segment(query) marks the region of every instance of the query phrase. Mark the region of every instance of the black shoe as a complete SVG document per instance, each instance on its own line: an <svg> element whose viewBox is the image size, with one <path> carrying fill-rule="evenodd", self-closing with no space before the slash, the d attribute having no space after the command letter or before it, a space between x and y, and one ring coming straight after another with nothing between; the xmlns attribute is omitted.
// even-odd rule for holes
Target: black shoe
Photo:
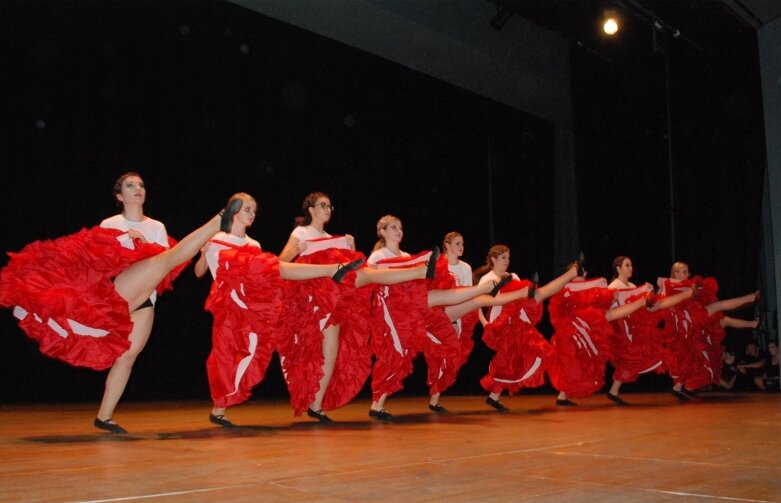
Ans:
<svg viewBox="0 0 781 503"><path fill-rule="evenodd" d="M500 401L492 399L490 396L486 398L486 404L492 407L498 411L503 413L508 412L509 412L510 409L503 405Z"/></svg>
<svg viewBox="0 0 781 503"><path fill-rule="evenodd" d="M556 401L556 405L559 406L577 406L577 403L574 402L568 399L557 399Z"/></svg>
<svg viewBox="0 0 781 503"><path fill-rule="evenodd" d="M308 407L307 412L308 417L312 418L317 419L322 423L333 423L334 421L330 418L324 413L323 413L322 409L315 411Z"/></svg>
<svg viewBox="0 0 781 503"><path fill-rule="evenodd" d="M691 398L699 398L699 393L693 390L687 389L685 387L680 391L686 395Z"/></svg>
<svg viewBox="0 0 781 503"><path fill-rule="evenodd" d="M449 413L449 411L438 403L434 405L430 404L429 403L428 409L429 407L429 410L437 413L444 414Z"/></svg>
<svg viewBox="0 0 781 503"><path fill-rule="evenodd" d="M511 282L513 278L511 274L506 274L498 281L493 281L494 286L489 293L490 296L495 297L499 293L502 288Z"/></svg>
<svg viewBox="0 0 781 503"><path fill-rule="evenodd" d="M223 415L215 415L210 413L209 417L209 421L214 424L222 427L228 429L233 429L238 427Z"/></svg>
<svg viewBox="0 0 781 503"><path fill-rule="evenodd" d="M527 297L530 299L534 299L536 295L536 292L538 288L539 279L539 275L537 271L533 271L531 278L531 283L533 284L529 288Z"/></svg>
<svg viewBox="0 0 781 503"><path fill-rule="evenodd" d="M111 418L107 420L103 421L96 417L94 421L94 425L96 428L108 431L113 434L126 434L129 432L117 424L113 422Z"/></svg>
<svg viewBox="0 0 781 503"><path fill-rule="evenodd" d="M577 267L577 276L585 278L587 272L584 267L585 265L585 259L584 255L582 251L581 250L576 261Z"/></svg>
<svg viewBox="0 0 781 503"><path fill-rule="evenodd" d="M227 205L220 213L221 217L220 224L220 230L224 232L229 233L231 229L233 216L240 210L243 204L243 200L239 199L235 199Z"/></svg>
<svg viewBox="0 0 781 503"><path fill-rule="evenodd" d="M375 418L379 420L388 420L392 418L393 416L392 414L383 409L379 411L370 408L369 412L369 416Z"/></svg>
<svg viewBox="0 0 781 503"><path fill-rule="evenodd" d="M607 394L607 398L612 401L621 406L628 406L631 405L620 397L620 396L612 394L613 393L608 392Z"/></svg>
<svg viewBox="0 0 781 503"><path fill-rule="evenodd" d="M337 283L341 283L347 274L352 271L356 270L364 264L364 259L360 258L346 264L339 264L337 272L332 276L333 281Z"/></svg>
<svg viewBox="0 0 781 503"><path fill-rule="evenodd" d="M671 393L682 402L687 402L691 400L691 398L682 392L674 389L673 390L672 388Z"/></svg>
<svg viewBox="0 0 781 503"><path fill-rule="evenodd" d="M429 259L427 263L426 279L434 279L436 272L436 264L441 252L439 247L435 246L432 251Z"/></svg>

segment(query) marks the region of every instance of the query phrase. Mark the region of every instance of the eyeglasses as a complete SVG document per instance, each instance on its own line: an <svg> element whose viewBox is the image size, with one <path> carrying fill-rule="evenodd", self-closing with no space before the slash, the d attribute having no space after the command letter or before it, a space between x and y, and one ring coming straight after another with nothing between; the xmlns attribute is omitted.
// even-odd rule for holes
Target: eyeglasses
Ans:
<svg viewBox="0 0 781 503"><path fill-rule="evenodd" d="M318 206L324 210L330 210L332 213L334 210L334 206L325 202L322 202L318 203L314 206Z"/></svg>

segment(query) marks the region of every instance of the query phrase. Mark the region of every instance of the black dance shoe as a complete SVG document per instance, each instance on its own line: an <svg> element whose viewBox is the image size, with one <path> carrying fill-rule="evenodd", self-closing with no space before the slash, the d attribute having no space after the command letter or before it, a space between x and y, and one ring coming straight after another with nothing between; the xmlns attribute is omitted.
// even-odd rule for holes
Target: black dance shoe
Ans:
<svg viewBox="0 0 781 503"><path fill-rule="evenodd" d="M671 392L676 398L678 398L680 402L687 402L691 400L691 398L682 392L674 389L672 389Z"/></svg>
<svg viewBox="0 0 781 503"><path fill-rule="evenodd" d="M337 283L341 283L347 274L352 271L356 270L364 264L364 260L360 258L346 264L339 264L337 272L332 276L333 281Z"/></svg>
<svg viewBox="0 0 781 503"><path fill-rule="evenodd" d="M369 416L370 416L382 421L389 420L394 416L392 414L383 409L378 411L370 408L369 412Z"/></svg>
<svg viewBox="0 0 781 503"><path fill-rule="evenodd" d="M608 392L607 394L607 398L615 403L620 406L628 406L631 405L620 397L620 396L612 394L613 393Z"/></svg>
<svg viewBox="0 0 781 503"><path fill-rule="evenodd" d="M210 413L209 417L209 421L214 424L222 427L228 429L233 429L238 427L223 415L215 415Z"/></svg>
<svg viewBox="0 0 781 503"><path fill-rule="evenodd" d="M441 414L445 414L449 412L449 411L438 403L434 405L430 404L429 403L428 407L430 411L435 412Z"/></svg>
<svg viewBox="0 0 781 503"><path fill-rule="evenodd" d="M511 282L513 278L511 274L506 274L498 281L493 282L494 285L492 289L489 293L490 296L495 297L499 293L502 288Z"/></svg>
<svg viewBox="0 0 781 503"><path fill-rule="evenodd" d="M539 279L539 275L537 271L533 271L531 278L531 283L533 284L529 288L527 297L530 299L534 299L536 295L536 292L538 288Z"/></svg>
<svg viewBox="0 0 781 503"><path fill-rule="evenodd" d="M490 406L498 411L503 413L507 412L511 409L508 408L499 401L494 399L489 396L489 397L486 398L486 404Z"/></svg>
<svg viewBox="0 0 781 503"><path fill-rule="evenodd" d="M556 401L556 405L559 406L577 406L577 403L574 402L568 399L557 399Z"/></svg>
<svg viewBox="0 0 781 503"><path fill-rule="evenodd" d="M308 417L315 419L322 423L333 423L334 421L330 418L324 413L323 413L322 409L316 411L308 407L307 412Z"/></svg>
<svg viewBox="0 0 781 503"><path fill-rule="evenodd" d="M220 224L220 230L229 234L232 226L232 220L235 215L241 208L243 204L243 200L239 199L235 199L224 208L220 213L221 217Z"/></svg>
<svg viewBox="0 0 781 503"><path fill-rule="evenodd" d="M127 434L128 432L123 428L116 423L110 418L104 421L96 417L94 421L94 425L96 428L108 431L113 434Z"/></svg>
<svg viewBox="0 0 781 503"><path fill-rule="evenodd" d="M580 277L585 278L587 272L584 267L585 265L585 259L584 254L581 250L576 261L577 267L577 275Z"/></svg>
<svg viewBox="0 0 781 503"><path fill-rule="evenodd" d="M436 272L436 264L441 252L439 247L435 246L432 251L429 259L427 263L426 279L434 279Z"/></svg>

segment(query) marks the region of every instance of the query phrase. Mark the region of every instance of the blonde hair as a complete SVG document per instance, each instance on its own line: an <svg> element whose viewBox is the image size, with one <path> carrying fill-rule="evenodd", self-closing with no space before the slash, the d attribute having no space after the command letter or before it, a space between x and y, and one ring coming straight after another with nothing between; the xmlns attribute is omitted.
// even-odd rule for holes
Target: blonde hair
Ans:
<svg viewBox="0 0 781 503"><path fill-rule="evenodd" d="M450 244L455 239L459 237L463 238L462 234L459 234L461 233L455 231L451 231L444 236L443 240L442 249L446 249L446 244Z"/></svg>
<svg viewBox="0 0 781 503"><path fill-rule="evenodd" d="M386 246L386 244L384 239L381 234L381 230L385 229L394 221L402 222L399 218L393 215L385 215L379 219L376 225L376 232L379 239L375 244L373 248L373 252Z"/></svg>
<svg viewBox="0 0 781 503"><path fill-rule="evenodd" d="M684 262L678 261L673 264L671 268L670 277L673 278L677 269L684 267L689 268L688 264Z"/></svg>

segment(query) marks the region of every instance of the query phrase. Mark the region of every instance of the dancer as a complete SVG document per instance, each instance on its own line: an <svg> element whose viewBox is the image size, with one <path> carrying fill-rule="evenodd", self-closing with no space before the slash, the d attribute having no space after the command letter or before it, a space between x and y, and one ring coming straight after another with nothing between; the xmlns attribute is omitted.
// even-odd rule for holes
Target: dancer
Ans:
<svg viewBox="0 0 781 503"><path fill-rule="evenodd" d="M739 297L723 300L717 299L718 285L715 278L690 277L688 263L677 262L672 265L670 278L657 279L661 294L670 294L694 285L698 290L697 296L687 302L683 302L670 310L671 320L675 335L668 340L670 374L673 380L672 394L683 403L696 396L696 390L714 384L718 384L723 362L721 346L724 335L723 327L721 323L724 311L734 310L757 301L760 296L759 291Z"/></svg>
<svg viewBox="0 0 781 503"><path fill-rule="evenodd" d="M467 287L473 285L472 270L471 266L460 259L464 252L464 237L459 233L454 231L446 234L443 239L442 247L447 264L447 268L455 283L455 287ZM463 317L452 321L459 341L460 356L456 364L455 372L457 373L466 362L473 348L473 334L475 325L478 321L477 310L472 310ZM446 370L441 367L442 359L433 358L431 352L424 352L429 371L437 375L444 374ZM430 392L429 410L441 414L449 412L446 408L440 404L440 392Z"/></svg>
<svg viewBox="0 0 781 503"><path fill-rule="evenodd" d="M368 345L369 332L368 323L371 289L361 287L372 284L390 284L434 277L436 261L436 256L427 264L426 259L408 268L380 270L362 267L348 274L343 282L338 285L329 280L319 279L287 283L286 288L286 301L279 323L278 349L282 366L291 396L291 404L297 416L306 411L308 416L323 423L333 422L323 411L338 408L350 401L362 388L371 370L371 352ZM325 193L313 192L305 198L302 205L303 216L296 218L296 225L279 257L281 261L296 261L300 263L343 263L365 258L362 253L355 251L354 239L350 235L333 236L324 230L334 214L330 199Z"/></svg>
<svg viewBox="0 0 781 503"><path fill-rule="evenodd" d="M119 230L96 227L50 241L35 241L18 253L10 254L11 259L0 275L0 305L13 308L20 325L27 335L38 342L42 353L74 365L100 370L116 366L122 369L109 374L103 403L111 409L118 399L136 356L148 337L151 319L142 320L135 328L133 313L146 308L154 291L169 283L171 273L194 256L207 240L229 222L233 209L228 207L221 218L219 214L170 248L143 242L140 238L128 239L128 233ZM130 177L123 182L136 185L132 188L121 183L117 200L128 206L140 209L145 193L139 191L139 179ZM128 433L108 415L101 415L94 420L95 427L117 434Z"/></svg>
<svg viewBox="0 0 781 503"><path fill-rule="evenodd" d="M513 281L506 289L528 287L531 295L507 305L494 307L490 310L488 318L479 314L484 325L483 342L496 352L489 365L488 374L481 379L481 384L489 393L485 403L500 412L510 411L500 400L502 392L506 390L510 396L522 389L538 387L545 384L545 372L554 356L552 347L535 326L542 318L544 301L558 292L570 281L576 278L582 262L574 262L563 274L541 287L536 287L537 279L521 280L515 273L511 274ZM481 275L479 283L494 281L506 275L510 264L510 248L498 243L490 248L484 265L475 271Z"/></svg>
<svg viewBox="0 0 781 503"><path fill-rule="evenodd" d="M555 351L555 356L548 370L551 383L559 392L556 401L556 406L573 406L577 405L571 398L585 397L599 390L604 384L605 364L611 356L609 338L613 330L609 323L627 316L646 306L651 295L641 297L633 302L617 307L611 307L616 294L615 290L607 288L607 281L603 278L585 280L585 274L566 284L562 291L552 297L549 306L549 311L554 330L551 343Z"/></svg>
<svg viewBox="0 0 781 503"><path fill-rule="evenodd" d="M228 200L228 208L237 200L242 204L232 219L230 232L219 232L202 247L201 255L194 268L197 277L203 277L208 269L214 280L205 308L213 313L214 320L212 338L212 349L206 364L213 407L209 416L210 422L225 428L235 428L234 424L225 416L227 408L244 402L250 397L252 390L263 378L276 344L277 315L283 306L282 280L301 280L330 277L339 282L347 272L362 265L361 260L346 264L314 265L279 262L276 256L261 251L260 243L247 235L247 229L252 226L257 214L257 203L251 195L237 192Z"/></svg>
<svg viewBox="0 0 781 503"><path fill-rule="evenodd" d="M373 401L368 416L381 420L392 419L392 414L383 408L387 397L402 388L402 381L412 370L412 359L419 352L423 352L429 364L428 381L430 395L441 393L455 381L461 358L460 345L453 322L480 307L498 305L515 300L527 294L527 289L497 296L499 289L510 281L509 276L498 281L477 286L456 288L452 277L445 272L429 282L410 281L395 285L377 288L372 298L372 330L371 345L375 358L372 374ZM392 215L385 215L377 223L378 242L368 260L370 266L381 268L405 267L428 258L425 253L412 256L399 248L404 233L400 219ZM437 271L444 271L447 264L443 258L436 266Z"/></svg>
<svg viewBox="0 0 781 503"><path fill-rule="evenodd" d="M621 406L630 405L619 395L622 384L626 382L634 382L642 374L653 372L661 374L667 370L664 363L667 358L664 348L665 334L663 327L670 325L664 323L665 316L663 311L691 298L694 292L691 288L670 296L654 295L648 309L641 309L628 316L612 322L613 332L610 337L611 352L612 356L611 361L615 370L611 387L607 394L608 399ZM612 307L617 307L629 304L638 299L653 295L653 287L647 283L638 287L630 281L633 274L633 265L631 259L625 256L618 256L612 261L613 277L608 287L616 291Z"/></svg>

